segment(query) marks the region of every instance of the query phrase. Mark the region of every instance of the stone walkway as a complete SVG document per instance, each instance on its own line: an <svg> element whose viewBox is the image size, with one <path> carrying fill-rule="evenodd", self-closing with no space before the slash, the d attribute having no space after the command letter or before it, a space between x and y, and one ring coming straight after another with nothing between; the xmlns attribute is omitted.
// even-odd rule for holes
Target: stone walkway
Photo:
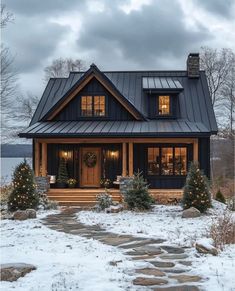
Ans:
<svg viewBox="0 0 235 291"><path fill-rule="evenodd" d="M62 232L81 236L87 238L93 238L105 244L120 248L128 258L147 264L145 268L133 270L133 272L137 277L133 280L133 284L140 287L145 286L145 290L150 290L159 291L163 290L168 291L196 291L201 290L199 282L203 280L201 277L189 273L191 270L191 262L187 253L187 249L166 245L164 245L164 240L160 239L156 239L137 237L130 235L120 235L106 231L99 226L98 225L90 226L80 223L76 218L76 214L80 209L68 208L58 214L50 215L43 219L44 224L51 229Z"/></svg>

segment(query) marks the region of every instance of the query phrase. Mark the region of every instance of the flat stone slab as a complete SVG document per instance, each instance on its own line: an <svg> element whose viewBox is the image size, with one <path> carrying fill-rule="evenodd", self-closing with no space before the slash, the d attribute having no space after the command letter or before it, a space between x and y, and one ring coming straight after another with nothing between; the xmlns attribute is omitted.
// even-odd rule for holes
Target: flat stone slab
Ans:
<svg viewBox="0 0 235 291"><path fill-rule="evenodd" d="M149 278L141 277L137 277L137 278L133 280L133 284L136 285L146 286L163 285L167 284L168 282L167 280L159 278Z"/></svg>
<svg viewBox="0 0 235 291"><path fill-rule="evenodd" d="M149 260L157 257L154 255L143 255L141 256L132 256L132 258L130 259L135 260L143 260L144 261Z"/></svg>
<svg viewBox="0 0 235 291"><path fill-rule="evenodd" d="M1 272L0 280L3 281L7 281L12 282L17 280L18 278L23 277L28 273L29 273L33 270L36 270L36 268L34 265L22 263L10 263L8 264L1 264L0 267L0 274Z"/></svg>
<svg viewBox="0 0 235 291"><path fill-rule="evenodd" d="M169 276L169 278L176 279L179 283L194 282L198 282L202 280L203 279L199 276L193 275L171 275L173 276Z"/></svg>
<svg viewBox="0 0 235 291"><path fill-rule="evenodd" d="M178 263L183 265L186 266L191 266L192 264L192 262L190 261L178 261Z"/></svg>
<svg viewBox="0 0 235 291"><path fill-rule="evenodd" d="M160 261L151 261L150 263L154 265L155 267L162 268L171 268L175 266L176 265L172 262Z"/></svg>
<svg viewBox="0 0 235 291"><path fill-rule="evenodd" d="M147 254L156 255L162 254L163 252L160 247L153 246L149 245L145 245L134 249L136 251L145 251Z"/></svg>
<svg viewBox="0 0 235 291"><path fill-rule="evenodd" d="M118 245L123 244L129 242L133 240L132 238L120 237L118 236L114 237L110 237L108 236L106 237L98 240L106 244L114 246L120 246Z"/></svg>
<svg viewBox="0 0 235 291"><path fill-rule="evenodd" d="M128 244L120 246L118 247L125 249L135 249L135 248L150 244L160 243L158 241L160 240L150 239L146 239L142 238L140 239L139 237L139 241L136 242L132 244ZM133 237L133 240L135 240L137 239Z"/></svg>
<svg viewBox="0 0 235 291"><path fill-rule="evenodd" d="M169 287L157 288L151 289L154 291L163 291L161 290L166 291L200 291L200 289L196 286L183 285L179 286L173 286Z"/></svg>
<svg viewBox="0 0 235 291"><path fill-rule="evenodd" d="M179 260L188 258L188 255L184 254L165 254L160 256L161 259L174 260Z"/></svg>
<svg viewBox="0 0 235 291"><path fill-rule="evenodd" d="M183 248L170 246L161 246L161 248L171 254L181 254L185 252Z"/></svg>
<svg viewBox="0 0 235 291"><path fill-rule="evenodd" d="M136 269L135 272L138 273L146 275L150 275L159 277L164 276L165 276L165 273L155 268L144 268L142 269Z"/></svg>
<svg viewBox="0 0 235 291"><path fill-rule="evenodd" d="M180 269L168 268L170 269L161 269L161 271L168 273L172 273L179 274L184 273L189 271L190 270Z"/></svg>

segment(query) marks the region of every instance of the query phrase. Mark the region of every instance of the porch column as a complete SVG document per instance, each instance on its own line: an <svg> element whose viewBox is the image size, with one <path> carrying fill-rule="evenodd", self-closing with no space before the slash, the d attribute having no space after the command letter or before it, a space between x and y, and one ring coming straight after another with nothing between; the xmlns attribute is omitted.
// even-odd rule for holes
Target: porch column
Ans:
<svg viewBox="0 0 235 291"><path fill-rule="evenodd" d="M125 177L126 177L127 173L127 157L126 153L127 155L126 147L126 143L122 143L122 176Z"/></svg>
<svg viewBox="0 0 235 291"><path fill-rule="evenodd" d="M40 173L40 143L37 141L35 141L34 154L34 166L35 176L38 177Z"/></svg>
<svg viewBox="0 0 235 291"><path fill-rule="evenodd" d="M42 175L44 178L47 174L47 143L42 143Z"/></svg>
<svg viewBox="0 0 235 291"><path fill-rule="evenodd" d="M198 139L194 141L193 146L193 160L197 162L198 160Z"/></svg>
<svg viewBox="0 0 235 291"><path fill-rule="evenodd" d="M133 176L133 142L129 142L129 175L130 177Z"/></svg>

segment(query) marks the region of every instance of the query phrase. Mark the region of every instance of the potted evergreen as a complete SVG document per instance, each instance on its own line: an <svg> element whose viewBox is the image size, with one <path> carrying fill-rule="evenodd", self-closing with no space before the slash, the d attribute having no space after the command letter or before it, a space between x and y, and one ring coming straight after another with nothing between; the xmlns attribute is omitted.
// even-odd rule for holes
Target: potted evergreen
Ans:
<svg viewBox="0 0 235 291"><path fill-rule="evenodd" d="M68 179L67 183L69 188L75 188L77 181L77 180L73 178L69 178L71 179Z"/></svg>
<svg viewBox="0 0 235 291"><path fill-rule="evenodd" d="M67 187L68 175L67 164L65 159L63 158L60 159L60 160L58 172L57 185L58 188L65 188Z"/></svg>

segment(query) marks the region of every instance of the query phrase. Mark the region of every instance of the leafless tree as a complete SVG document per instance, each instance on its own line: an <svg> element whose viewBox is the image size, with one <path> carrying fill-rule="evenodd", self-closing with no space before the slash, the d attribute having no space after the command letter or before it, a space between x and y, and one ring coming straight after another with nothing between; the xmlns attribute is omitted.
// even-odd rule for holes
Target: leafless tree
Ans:
<svg viewBox="0 0 235 291"><path fill-rule="evenodd" d="M13 14L10 12L6 10L6 6L5 4L1 4L1 13L0 28L2 28L6 26L8 22L12 22L14 19Z"/></svg>
<svg viewBox="0 0 235 291"><path fill-rule="evenodd" d="M18 110L13 114L13 118L17 120L25 121L25 122L29 123L33 116L35 110L37 106L39 101L39 97L29 92L26 96L22 96L18 98L17 99L17 104Z"/></svg>
<svg viewBox="0 0 235 291"><path fill-rule="evenodd" d="M201 64L201 68L205 70L207 77L209 89L211 96L214 109L220 104L221 96L221 91L226 82L228 76L231 69L231 61L233 58L234 54L231 49L224 48L219 51L217 49L213 49L208 47L201 47L201 54L200 58Z"/></svg>
<svg viewBox="0 0 235 291"><path fill-rule="evenodd" d="M52 61L51 65L47 66L44 70L45 74L45 81L47 81L51 78L62 77L68 77L69 73L72 71L82 71L86 69L84 61L80 60L81 59L64 58L60 58Z"/></svg>

